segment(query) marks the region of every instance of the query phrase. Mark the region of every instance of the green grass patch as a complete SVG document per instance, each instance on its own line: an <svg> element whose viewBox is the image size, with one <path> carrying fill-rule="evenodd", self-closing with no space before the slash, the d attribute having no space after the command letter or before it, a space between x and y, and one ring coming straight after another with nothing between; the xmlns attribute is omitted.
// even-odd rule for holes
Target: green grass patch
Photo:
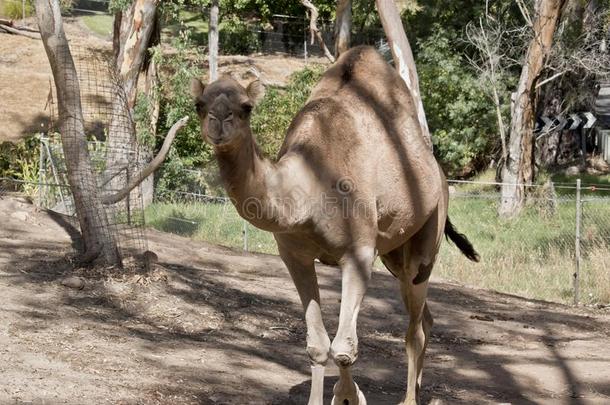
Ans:
<svg viewBox="0 0 610 405"><path fill-rule="evenodd" d="M244 248L244 225L247 229L248 243L248 251L277 254L277 249L274 238L271 233L259 230L243 220L232 205L227 203L156 203L149 206L146 210L145 216L147 224L158 230L172 233L229 247L240 249Z"/></svg>
<svg viewBox="0 0 610 405"><path fill-rule="evenodd" d="M9 19L21 19L23 16L23 6L22 1L18 0L0 0L0 15ZM28 0L25 4L25 17L29 17L34 15L34 7L32 1Z"/></svg>
<svg viewBox="0 0 610 405"><path fill-rule="evenodd" d="M98 35L106 37L112 35L113 27L113 16L108 14L94 14L81 17L84 24L88 29Z"/></svg>

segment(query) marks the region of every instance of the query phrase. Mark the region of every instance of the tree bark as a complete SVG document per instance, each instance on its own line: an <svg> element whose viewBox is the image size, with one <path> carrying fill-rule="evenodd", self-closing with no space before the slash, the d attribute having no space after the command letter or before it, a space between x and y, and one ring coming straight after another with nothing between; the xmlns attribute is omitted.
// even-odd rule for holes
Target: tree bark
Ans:
<svg viewBox="0 0 610 405"><path fill-rule="evenodd" d="M350 48L352 20L352 4L351 0L338 0L337 5L335 24L335 58L338 58L339 56Z"/></svg>
<svg viewBox="0 0 610 405"><path fill-rule="evenodd" d="M136 0L129 8L121 13L118 39L113 37L113 46L118 46L118 49L114 49L116 57L116 62L117 70L123 82L125 93L127 97L129 107L133 109L136 99L138 78L140 73L143 69L144 63L147 57L147 51L151 45L151 39L155 36L157 21L157 7L158 1L154 0ZM117 36L116 25L114 35Z"/></svg>
<svg viewBox="0 0 610 405"><path fill-rule="evenodd" d="M396 69L405 83L412 97L414 106L416 107L418 119L420 125L421 133L427 145L432 149L433 145L429 131L421 97L419 90L419 85L416 67L412 51L402 24L398 10L394 0L376 0L377 9L391 50Z"/></svg>
<svg viewBox="0 0 610 405"><path fill-rule="evenodd" d="M209 81L210 83L218 79L218 68L219 36L218 28L219 20L219 0L212 0L210 8L209 31L208 37L209 45Z"/></svg>
<svg viewBox="0 0 610 405"><path fill-rule="evenodd" d="M96 179L93 172L87 147L77 73L63 28L58 0L36 0L36 10L43 44L49 60L56 86L62 144L65 157L68 179L73 197L83 239L85 250L83 257L90 261L97 259L108 265L122 265L114 235L110 228L106 213L99 197Z"/></svg>
<svg viewBox="0 0 610 405"><path fill-rule="evenodd" d="M159 43L160 37L157 8L159 2L155 0L135 0L128 8L115 14L113 38L113 50L119 88L113 102L113 109L107 142L109 154L104 179L112 179L108 188L113 192L122 188L127 181L129 166L135 163L139 166L147 165L153 155L153 146L139 144L136 134L134 111L137 99L139 80L142 72L145 71L145 92L150 103L149 130L153 136L156 132L159 109L158 97L152 97L157 78L156 67L147 50ZM144 207L152 201L154 180L151 176L142 183L142 196ZM138 162L131 162L130 152L137 151Z"/></svg>
<svg viewBox="0 0 610 405"><path fill-rule="evenodd" d="M317 40L319 45L322 49L326 57L331 63L335 63L335 58L330 51L326 45L322 36L317 26L317 19L319 14L317 9L310 0L301 0L301 4L306 7L309 12L310 23L309 27L311 38L311 44L315 43L314 42L314 38Z"/></svg>
<svg viewBox="0 0 610 405"><path fill-rule="evenodd" d="M534 141L533 128L535 120L535 113L534 109L536 93L536 83L539 78L552 45L553 36L560 18L566 0L536 0L536 12L533 23L533 37L529 45L516 92L512 116L507 158L502 171L502 180L501 201L498 214L505 217L513 217L519 214L525 203L525 194L526 186L532 183L534 176Z"/></svg>

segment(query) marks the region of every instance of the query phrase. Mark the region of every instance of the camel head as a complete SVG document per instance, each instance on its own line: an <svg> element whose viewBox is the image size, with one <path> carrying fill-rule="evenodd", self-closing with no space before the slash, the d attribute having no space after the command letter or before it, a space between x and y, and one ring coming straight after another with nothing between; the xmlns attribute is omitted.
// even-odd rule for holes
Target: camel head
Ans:
<svg viewBox="0 0 610 405"><path fill-rule="evenodd" d="M191 93L195 100L196 108L200 119L202 136L206 141L215 147L225 149L239 146L244 139L251 136L250 125L250 115L255 104L261 100L264 94L264 86L257 80L251 82L246 89L231 77L225 76L206 86L198 79L193 79L191 83Z"/></svg>

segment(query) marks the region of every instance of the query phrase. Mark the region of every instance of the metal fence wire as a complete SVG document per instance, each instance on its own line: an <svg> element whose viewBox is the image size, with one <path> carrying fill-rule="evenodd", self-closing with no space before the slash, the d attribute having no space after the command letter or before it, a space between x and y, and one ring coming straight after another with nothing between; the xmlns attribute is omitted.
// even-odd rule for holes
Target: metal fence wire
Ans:
<svg viewBox="0 0 610 405"><path fill-rule="evenodd" d="M449 215L456 228L468 237L481 255L481 263L475 265L467 262L456 248L447 243L443 244L434 274L443 278L459 280L471 284L527 296L557 301L591 303L610 303L610 186L593 188L576 184L549 184L527 187L527 202L520 215L512 219L504 219L498 215L498 208L501 203L500 183L450 181ZM146 222L150 227L191 238L255 252L277 254L275 242L271 234L255 228L240 217L229 200L204 194L175 190L161 190L156 193L154 202L146 209Z"/></svg>
<svg viewBox="0 0 610 405"><path fill-rule="evenodd" d="M79 166L80 172L75 173L82 190L102 196L112 195L121 190L150 158L150 151L140 145L136 137L135 125L121 81L108 57L100 56L85 49L72 49L72 54L78 78L67 76L62 78L68 88L80 88L80 106L82 110L82 121L72 116L63 123L58 122L58 117L52 117L49 133L40 137L39 205L66 215L75 215L75 201L69 188L64 187L68 184L67 151L85 149L91 163ZM121 256L127 256L144 252L147 248L144 232L144 199L152 200L152 176L137 187L124 199L116 203L104 205L101 210L94 207L83 207L88 214L100 216L100 229L93 230L116 242ZM88 142L77 136L70 136L84 130ZM69 55L67 50L58 56L67 60ZM93 179L89 180L89 171L93 172ZM52 104L50 111L58 111ZM61 136L61 130L67 132Z"/></svg>

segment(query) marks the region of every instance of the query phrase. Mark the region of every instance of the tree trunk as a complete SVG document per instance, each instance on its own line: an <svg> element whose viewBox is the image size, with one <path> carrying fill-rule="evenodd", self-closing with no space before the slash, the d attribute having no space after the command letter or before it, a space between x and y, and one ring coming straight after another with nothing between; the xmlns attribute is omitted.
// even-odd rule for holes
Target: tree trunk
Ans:
<svg viewBox="0 0 610 405"><path fill-rule="evenodd" d="M418 77L415 63L410 45L406 36L398 10L394 0L376 0L377 9L391 50L396 69L407 86L411 95L413 100L413 104L416 108L422 136L429 147L432 149L432 142L427 123L419 88Z"/></svg>
<svg viewBox="0 0 610 405"><path fill-rule="evenodd" d="M209 81L210 83L218 79L218 57L219 45L218 47L219 40L218 23L219 9L218 0L212 0L210 8L209 31L209 39L208 37L209 45Z"/></svg>
<svg viewBox="0 0 610 405"><path fill-rule="evenodd" d="M134 113L138 91L138 83L141 76L145 77L145 90L150 106L150 122L148 127L153 137L156 132L159 108L159 100L157 96L152 97L156 86L157 75L155 63L150 58L148 51L151 47L159 43L160 37L157 9L158 0L136 0L126 9L115 14L113 38L113 50L119 88L113 102L113 109L107 142L108 154L104 182L111 193L123 187L133 173L127 173L135 163L140 167L145 166L153 157L153 145L139 144L136 133ZM144 207L152 201L154 180L152 176L142 183L142 198ZM132 154L136 154L138 161L134 162Z"/></svg>
<svg viewBox="0 0 610 405"><path fill-rule="evenodd" d="M351 40L352 14L352 5L351 0L338 0L336 13L335 26L335 58L337 58L343 53L349 49Z"/></svg>
<svg viewBox="0 0 610 405"><path fill-rule="evenodd" d="M50 64L55 82L57 94L61 135L68 177L82 234L85 250L84 257L92 261L97 259L108 265L122 265L114 235L111 231L104 207L101 202L88 151L84 127L78 77L62 24L59 1L36 0L36 10L42 39Z"/></svg>
<svg viewBox="0 0 610 405"><path fill-rule="evenodd" d="M147 57L147 51L151 46L158 35L157 18L157 7L158 1L152 0L136 0L129 8L120 13L120 26L117 33L115 24L113 43L117 70L122 80L130 109L134 108L136 99L138 78Z"/></svg>
<svg viewBox="0 0 610 405"><path fill-rule="evenodd" d="M525 186L531 184L534 178L534 141L533 128L535 120L535 113L534 109L536 92L535 87L552 45L553 36L566 0L536 0L536 15L533 22L533 36L528 49L515 96L515 100L512 115L508 155L502 173L502 180L501 203L499 209L499 215L506 217L512 217L518 215L525 202Z"/></svg>

